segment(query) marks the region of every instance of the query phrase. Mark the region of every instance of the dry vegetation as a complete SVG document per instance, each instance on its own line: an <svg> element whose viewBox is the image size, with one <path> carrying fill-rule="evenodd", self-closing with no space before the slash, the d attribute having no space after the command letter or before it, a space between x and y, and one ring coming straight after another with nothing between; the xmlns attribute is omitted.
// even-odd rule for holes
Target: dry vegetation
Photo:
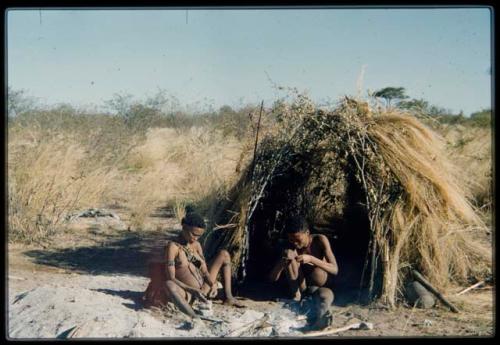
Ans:
<svg viewBox="0 0 500 345"><path fill-rule="evenodd" d="M186 204L193 203L206 215L213 214L216 201L226 198L230 189L241 176L241 171L251 163L259 107L243 109L238 115L241 120L252 113L252 120L239 125L226 109L222 116L212 118L205 116L203 121L188 121L186 116L177 114L177 121L143 123L135 127L119 116L83 113L68 107L60 107L46 111L37 111L10 119L8 136L9 241L33 242L50 239L51 235L63 229L65 216L74 211L90 207L125 207L131 216L131 226L137 230L145 226L144 221L157 207L169 206L180 219ZM477 224L475 216L461 195L470 195L475 207L480 210L484 222L491 225L491 131L487 128L469 127L465 125L440 125L435 128L447 141L442 142L411 117L388 116L374 119L371 136L379 144L390 139L394 145L386 145L387 150L380 153L386 162L401 171L393 171L407 190L414 191L407 194L383 223L392 224L394 229L402 229L409 221L401 222L401 214L407 214L426 206L431 216L424 220L416 212L412 217L412 226L426 231L405 232L405 236L417 236L412 240L437 235L432 229L458 223L464 219L471 224ZM457 260L466 240L452 230L446 241L427 238L435 247L420 246L419 256L434 263L435 271L427 272L436 282L450 266L450 274L464 277L466 272L475 262L473 258L467 263ZM261 135L290 135L291 128L275 125L282 120L278 117L286 111L304 115L313 107L306 98L298 96L292 103L277 103L272 111L265 111L261 125ZM427 157L439 157L440 152L431 150L446 144L446 152L458 169L442 165L444 161L428 162ZM446 198L443 208L438 210L430 197L436 190ZM406 253L403 247L413 241L401 240L401 244L392 248ZM445 248L450 257L439 257L440 248ZM438 181L433 190L428 188L427 180ZM416 178L410 171L420 170L422 179ZM414 151L398 151L404 147L419 148ZM401 136L403 127L410 128L410 133ZM448 214L448 224L444 224L442 214ZM429 141L434 144L420 147L420 143ZM458 233L470 230L457 228ZM402 256L401 261L413 259ZM399 235L394 233L396 243Z"/></svg>
<svg viewBox="0 0 500 345"><path fill-rule="evenodd" d="M297 211L305 213L312 224L318 225L318 214L327 213L330 219L342 217L334 212L336 208L347 210L350 206L342 199L347 190L335 191L338 180L349 181L349 176L353 176L362 189L361 203L365 205L371 231L370 250L372 269L367 271L375 272L376 262L380 260L382 281L380 296L383 302L393 306L402 294L402 285L410 272L405 267L420 270L438 288L445 289L454 283L467 284L468 280L481 279L490 274L491 260L491 244L479 241L489 232L477 211L485 203L483 188L473 190L468 182L474 178L462 176L453 162L448 159L444 141L414 116L395 110L370 111L368 104L347 98L333 109L319 110L305 97L298 95L291 104L282 104L276 110L277 128L266 133L265 143L258 154L254 174L251 165L234 186L232 199L223 204L215 218L234 227L234 231L228 232L218 240L220 244L232 248L235 267L242 267L249 259L249 241L273 242L273 231L283 231L274 223L278 214L289 214ZM249 229L262 228L264 223L270 225L258 235ZM257 209L273 209L255 216ZM228 219L227 209L236 215ZM370 277L370 292L375 279ZM262 217L267 217L265 222L258 223ZM489 160L483 171L488 169ZM490 176L484 182L492 181Z"/></svg>
<svg viewBox="0 0 500 345"><path fill-rule="evenodd" d="M144 224L144 219L157 208L170 206L180 218L186 203L195 203L203 213L210 208L215 198L223 197L226 185L231 179L244 151L251 147L244 137L237 137L238 131L229 129L227 121L174 127L154 127L141 130L128 125L118 116L79 113L73 109L65 107L47 111L39 111L10 119L8 136L9 234L9 241L34 242L50 240L52 234L63 229L65 216L80 209L92 207L123 207L131 214L131 228L140 229Z"/></svg>

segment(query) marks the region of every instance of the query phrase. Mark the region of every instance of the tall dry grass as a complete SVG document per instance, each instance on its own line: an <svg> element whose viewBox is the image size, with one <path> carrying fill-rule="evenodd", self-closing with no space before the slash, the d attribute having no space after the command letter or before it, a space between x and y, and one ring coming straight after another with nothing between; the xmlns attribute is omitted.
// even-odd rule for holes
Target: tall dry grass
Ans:
<svg viewBox="0 0 500 345"><path fill-rule="evenodd" d="M92 207L99 203L106 202L113 180L117 174L117 170L104 167L98 167L89 171L86 160L87 154L84 147L70 137L61 134L52 138L44 138L30 142L9 140L8 170L9 220L10 235L9 239L31 242L43 239L57 231L63 222L68 212L79 208Z"/></svg>
<svg viewBox="0 0 500 345"><path fill-rule="evenodd" d="M440 131L446 142L446 150L451 161L457 166L461 181L466 185L473 195L476 206L486 212L491 211L492 197L492 129L487 127L485 128L460 125L453 126L450 125L441 127Z"/></svg>
<svg viewBox="0 0 500 345"><path fill-rule="evenodd" d="M192 127L186 130L181 131L171 128L153 128L148 131L145 142L134 149L127 158L127 165L135 168L130 175L131 185L130 196L126 204L132 211L133 225L139 226L154 209L163 204L172 206L178 218L182 218L182 209L186 204L191 203L195 204L200 212L204 213L208 211L218 198L224 197L228 185L235 177L236 167L244 145L243 141L231 136L224 136L221 130L210 130L205 127Z"/></svg>
<svg viewBox="0 0 500 345"><path fill-rule="evenodd" d="M465 283L470 276L481 277L488 273L491 262L491 251L476 239L484 232L485 227L474 206L468 201L472 199L469 187L463 180L456 166L446 159L445 142L413 117L397 115L375 117L375 124L369 130L384 160L388 164L404 190L402 198L396 201L391 210L382 217L381 223L390 225L389 233L378 239L384 254L389 258L387 270L389 274L384 275L389 295L393 295L396 287L398 272L403 265L410 264L417 267L437 286L445 288L450 281Z"/></svg>
<svg viewBox="0 0 500 345"><path fill-rule="evenodd" d="M146 132L128 131L117 119L97 117L93 118L55 112L54 114L43 113L45 123L34 117L9 123L8 150L9 240L31 242L50 238L54 234L64 228L64 219L67 214L84 208L101 207L111 204L123 206L130 215L130 227L140 229L147 226L146 221L156 208L170 206L176 210L177 217L182 217L182 209L188 203L194 203L201 212L208 211L217 198L224 197L225 187L235 173L242 151L248 146L242 138L210 125L178 128L149 128Z"/></svg>

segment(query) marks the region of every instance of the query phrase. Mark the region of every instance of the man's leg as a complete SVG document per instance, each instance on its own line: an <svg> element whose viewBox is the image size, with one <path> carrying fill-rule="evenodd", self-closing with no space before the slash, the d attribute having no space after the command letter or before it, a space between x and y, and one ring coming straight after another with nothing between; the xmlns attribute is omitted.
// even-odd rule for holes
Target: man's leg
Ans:
<svg viewBox="0 0 500 345"><path fill-rule="evenodd" d="M319 287L313 294L313 300L315 311L315 315L314 322L312 326L313 329L321 329L326 327L330 325L331 321L330 316L328 312L330 307L333 303L334 297L333 291L329 288L323 287Z"/></svg>
<svg viewBox="0 0 500 345"><path fill-rule="evenodd" d="M321 287L325 285L327 283L328 279L328 273L322 269L316 266L308 276L307 279L307 285L310 286L314 286Z"/></svg>
<svg viewBox="0 0 500 345"><path fill-rule="evenodd" d="M209 269L209 273L212 280L215 281L217 277L220 270L222 269L222 273L224 286L225 298L224 304L231 305L242 307L243 305L236 300L232 294L231 269L231 258L229 252L225 250L221 250L210 265Z"/></svg>
<svg viewBox="0 0 500 345"><path fill-rule="evenodd" d="M300 264L295 260L291 260L287 267L285 269L285 273L289 287L292 298L296 301L300 301L301 297L301 293L306 289L306 283L301 269L300 268ZM290 249L287 249L284 254L286 256L288 251L294 251Z"/></svg>
<svg viewBox="0 0 500 345"><path fill-rule="evenodd" d="M171 301L184 313L188 315L193 318L197 318L198 317L187 301L187 293L172 280L166 280L166 287L168 291Z"/></svg>

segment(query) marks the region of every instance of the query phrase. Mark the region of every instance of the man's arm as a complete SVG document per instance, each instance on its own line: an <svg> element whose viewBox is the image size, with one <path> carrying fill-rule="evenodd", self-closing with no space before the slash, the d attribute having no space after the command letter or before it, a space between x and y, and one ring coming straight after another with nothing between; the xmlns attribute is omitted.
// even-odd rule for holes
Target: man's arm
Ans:
<svg viewBox="0 0 500 345"><path fill-rule="evenodd" d="M194 292L201 292L201 290L190 286L177 279L175 273L175 260L179 253L179 249L173 242L169 242L166 249L166 257L167 267L166 272L167 278L175 282L179 286L187 291Z"/></svg>
<svg viewBox="0 0 500 345"><path fill-rule="evenodd" d="M280 259L273 267L270 273L269 274L269 280L272 282L276 282L279 278L281 275L281 273L286 266L287 265L286 262L285 263L283 259Z"/></svg>
<svg viewBox="0 0 500 345"><path fill-rule="evenodd" d="M326 262L314 256L310 255L301 255L297 257L297 261L305 263L310 263L316 266L333 275L338 275L338 266L334 255L327 237L323 235L318 235L318 239L320 240L321 245L323 248L324 255L327 261Z"/></svg>
<svg viewBox="0 0 500 345"><path fill-rule="evenodd" d="M272 282L276 282L279 278L281 276L281 272L292 262L290 261L296 260L297 256L297 254L295 250L285 249L282 254L282 258L277 262L271 271L269 275L269 280ZM294 271L290 274L294 275L298 275L298 271ZM293 266L292 269L293 271Z"/></svg>

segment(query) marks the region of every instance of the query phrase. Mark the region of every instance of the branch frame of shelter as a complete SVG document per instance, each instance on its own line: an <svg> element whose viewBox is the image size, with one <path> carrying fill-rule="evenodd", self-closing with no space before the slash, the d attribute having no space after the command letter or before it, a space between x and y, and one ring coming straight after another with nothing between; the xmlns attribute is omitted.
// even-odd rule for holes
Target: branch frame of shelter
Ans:
<svg viewBox="0 0 500 345"><path fill-rule="evenodd" d="M474 232L485 228L471 203L466 187L461 185L453 167L446 157L441 139L415 117L393 110L370 110L368 103L345 97L334 109L316 109L306 97L298 96L292 105L278 101L275 108L264 116L273 116L278 120L276 126L263 131L256 154L253 174L249 172L250 164L242 168L241 176L230 191L227 199L220 202L211 216L218 225L237 224L218 235L217 241L212 241L212 250L229 247L233 260L234 273L240 283L256 278L254 267L259 264L257 253L273 254L279 234L283 233L276 215L287 215L293 212L304 212L315 230L327 234L334 248L338 228L342 228L341 238L349 232L364 232L363 257L359 285L360 289L367 285L370 291L370 300L378 300L391 307L404 297L402 293L405 282L411 278L402 267L408 264L423 273L436 288L444 289L452 284L464 284L472 277L479 280L491 271L491 260L474 240ZM367 219L367 224L362 228L350 227L349 215L354 208Z"/></svg>

